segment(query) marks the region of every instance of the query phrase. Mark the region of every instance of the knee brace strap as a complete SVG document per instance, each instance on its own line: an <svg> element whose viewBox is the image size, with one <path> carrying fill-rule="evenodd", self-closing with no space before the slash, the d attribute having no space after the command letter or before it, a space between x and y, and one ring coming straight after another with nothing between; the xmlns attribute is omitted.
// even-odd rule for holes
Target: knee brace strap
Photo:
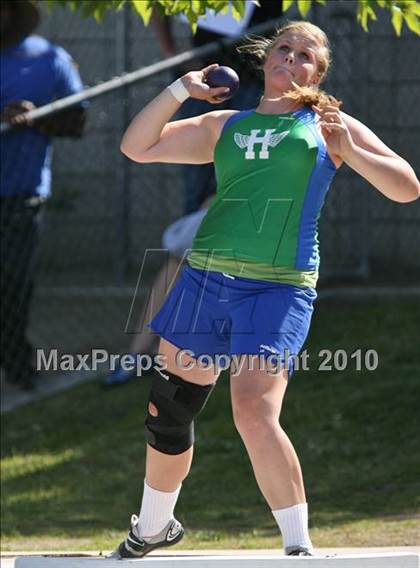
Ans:
<svg viewBox="0 0 420 568"><path fill-rule="evenodd" d="M187 450L194 442L194 419L203 409L215 385L213 384L203 386L191 383L165 370L166 379L159 373L154 376L150 393L149 402L153 403L157 409L159 416L152 416L149 411L145 422L146 432L147 443L160 452L173 455L179 454Z"/></svg>

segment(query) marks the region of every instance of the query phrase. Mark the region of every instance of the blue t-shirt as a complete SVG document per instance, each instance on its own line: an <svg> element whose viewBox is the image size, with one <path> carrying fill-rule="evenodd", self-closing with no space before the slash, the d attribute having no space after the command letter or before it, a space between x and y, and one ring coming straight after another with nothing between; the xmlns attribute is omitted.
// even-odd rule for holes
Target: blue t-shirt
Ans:
<svg viewBox="0 0 420 568"><path fill-rule="evenodd" d="M38 108L55 100L81 91L83 87L77 68L70 55L62 48L39 36L33 35L27 37L14 46L0 51L1 77L1 96L0 109L3 110L11 101L29 100ZM49 136L41 134L36 128L28 128L1 135L1 176L0 193L2 197L25 193L32 195L46 196L50 195L52 149Z"/></svg>

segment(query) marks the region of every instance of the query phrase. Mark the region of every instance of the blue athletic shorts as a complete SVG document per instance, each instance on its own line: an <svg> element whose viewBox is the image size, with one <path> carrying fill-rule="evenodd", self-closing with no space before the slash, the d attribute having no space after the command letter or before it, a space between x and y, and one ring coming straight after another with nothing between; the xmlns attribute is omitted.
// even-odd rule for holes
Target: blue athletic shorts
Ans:
<svg viewBox="0 0 420 568"><path fill-rule="evenodd" d="M170 292L162 308L148 325L155 333L181 349L188 350L192 357L224 355L231 357L235 355L259 355L265 358L275 355L282 365L287 364L289 379L293 373L295 357L300 351L308 333L313 309L313 303L317 296L315 289L240 277L218 272L199 270L187 265L183 270L179 279Z"/></svg>

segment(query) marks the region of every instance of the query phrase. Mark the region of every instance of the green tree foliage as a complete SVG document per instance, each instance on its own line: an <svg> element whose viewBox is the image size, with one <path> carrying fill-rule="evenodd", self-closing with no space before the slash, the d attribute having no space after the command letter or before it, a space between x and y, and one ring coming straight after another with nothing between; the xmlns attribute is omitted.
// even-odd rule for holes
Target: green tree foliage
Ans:
<svg viewBox="0 0 420 568"><path fill-rule="evenodd" d="M233 14L238 20L244 15L245 1L254 1L257 5L259 0L207 0L42 0L52 9L58 6L63 7L69 6L71 10L80 12L84 18L93 16L100 23L107 11L117 11L122 9L125 4L129 4L132 8L142 19L146 26L149 23L153 8L158 9L162 14L171 15L182 13L187 17L193 29L195 31L198 18L204 14L207 8L211 8L217 13L227 13L230 2L232 4ZM403 24L416 35L420 35L420 0L353 0L351 3L354 7L358 22L367 33L370 20L377 20L377 10L384 10L389 12L392 24L397 36L400 36ZM316 3L326 6L328 2L344 2L348 5L350 0L283 0L283 7L286 12L295 2L302 17L310 19L310 7ZM279 0L279 13L281 3Z"/></svg>

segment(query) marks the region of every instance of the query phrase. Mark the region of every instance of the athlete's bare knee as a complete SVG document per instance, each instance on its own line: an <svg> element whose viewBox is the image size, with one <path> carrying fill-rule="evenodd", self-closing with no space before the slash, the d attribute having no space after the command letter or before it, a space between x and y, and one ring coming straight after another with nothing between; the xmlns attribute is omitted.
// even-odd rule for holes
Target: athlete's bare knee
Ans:
<svg viewBox="0 0 420 568"><path fill-rule="evenodd" d="M149 402L148 407L148 411L152 416L157 417L159 414L158 410L155 405L151 402Z"/></svg>

